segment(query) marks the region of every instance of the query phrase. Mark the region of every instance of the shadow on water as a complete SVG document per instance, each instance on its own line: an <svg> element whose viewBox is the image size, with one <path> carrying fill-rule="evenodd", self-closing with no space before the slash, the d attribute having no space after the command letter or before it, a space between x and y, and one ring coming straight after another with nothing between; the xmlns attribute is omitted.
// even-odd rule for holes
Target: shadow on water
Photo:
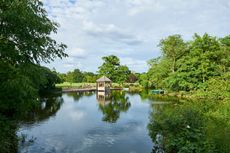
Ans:
<svg viewBox="0 0 230 153"><path fill-rule="evenodd" d="M22 124L33 124L37 122L40 122L38 123L45 121L56 114L61 107L64 101L62 97L62 94L54 93L56 94L52 94L42 95L40 99L40 107L36 108L33 112L29 112L31 113L20 117L20 120Z"/></svg>
<svg viewBox="0 0 230 153"><path fill-rule="evenodd" d="M40 100L40 107L35 108L34 111L29 113L30 114L20 116L19 119L19 126L21 125L28 126L33 125L37 123L42 124L40 123L44 122L50 118L50 117L55 116L58 111L61 107L64 101L62 97L62 94L54 93L53 94L49 93L50 94L45 94L41 95ZM22 132L18 132L19 140L19 150L23 149L21 148L26 148L33 144L36 140L38 138L31 136L33 137L30 137L26 134Z"/></svg>
<svg viewBox="0 0 230 153"><path fill-rule="evenodd" d="M40 108L39 106L35 108L33 112L30 112L22 113L13 119L6 118L0 115L0 153L2 152L6 152L12 153L17 152L17 144L19 139L19 146L23 147L31 144L37 139L33 137L28 138L26 134L20 133L17 138L16 132L18 128L21 125L28 126L32 125L36 123L40 123L45 121L56 114L61 107L62 103L63 105L63 100L60 93L58 96L57 94L51 94L47 95L43 95L40 100Z"/></svg>

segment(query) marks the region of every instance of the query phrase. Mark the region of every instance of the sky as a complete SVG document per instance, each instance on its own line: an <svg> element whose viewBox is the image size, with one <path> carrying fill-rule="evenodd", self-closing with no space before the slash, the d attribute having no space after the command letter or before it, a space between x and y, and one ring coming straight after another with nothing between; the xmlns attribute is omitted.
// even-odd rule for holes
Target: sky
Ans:
<svg viewBox="0 0 230 153"><path fill-rule="evenodd" d="M67 45L66 53L70 56L61 60L57 59L53 62L44 65L63 73L78 68L83 71L87 71L96 72L102 63L102 56L115 55L119 57L122 65L127 65L133 72L144 72L148 70L147 60L160 56L160 49L158 46L160 40L165 38L170 35L179 34L186 40L191 40L195 32L201 34L207 33L213 36L222 37L230 34L230 0L42 0L49 17L60 25L57 34L51 34L54 39Z"/></svg>

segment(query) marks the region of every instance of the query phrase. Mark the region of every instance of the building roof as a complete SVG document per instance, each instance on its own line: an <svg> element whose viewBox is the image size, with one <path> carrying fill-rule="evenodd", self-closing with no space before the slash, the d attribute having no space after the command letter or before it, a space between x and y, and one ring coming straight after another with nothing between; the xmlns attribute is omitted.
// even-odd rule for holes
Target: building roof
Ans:
<svg viewBox="0 0 230 153"><path fill-rule="evenodd" d="M103 76L96 81L97 82L112 82L110 79L105 76Z"/></svg>

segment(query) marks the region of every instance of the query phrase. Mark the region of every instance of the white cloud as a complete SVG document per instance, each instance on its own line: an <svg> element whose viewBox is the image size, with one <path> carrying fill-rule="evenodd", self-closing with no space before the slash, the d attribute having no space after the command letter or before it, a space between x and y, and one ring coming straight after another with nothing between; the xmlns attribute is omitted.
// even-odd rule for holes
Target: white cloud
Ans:
<svg viewBox="0 0 230 153"><path fill-rule="evenodd" d="M152 10L157 11L162 9L163 7L163 6L158 4L160 3L156 0L128 0L130 7L128 11L128 14L132 16L135 15L144 11L148 11Z"/></svg>
<svg viewBox="0 0 230 153"><path fill-rule="evenodd" d="M61 25L58 31L58 34L53 36L57 40L68 45L67 53L72 57L62 61L58 60L48 65L50 67L55 67L59 71L66 71L77 65L81 67L85 71L96 71L101 62L101 57L107 55L114 54L126 61L130 61L139 66L127 65L140 72L146 71L147 67L144 62L151 58L155 57L159 55L159 49L157 45L160 39L172 34L181 34L186 39L191 39L194 33L202 34L206 32L220 37L229 34L230 20L229 21L230 8L230 4L229 0L192 0L188 1L182 0L95 0L43 0L44 3L50 17ZM71 58L75 60L67 61ZM134 63L135 60L139 62Z"/></svg>
<svg viewBox="0 0 230 153"><path fill-rule="evenodd" d="M143 70L143 68L147 68L147 62L145 60L141 60L128 57L123 57L125 58L121 58L121 64L124 65L128 66L132 71L138 72L142 70ZM148 69L144 69L146 70Z"/></svg>
<svg viewBox="0 0 230 153"><path fill-rule="evenodd" d="M85 58L87 55L86 51L84 49L80 48L74 48L68 51L67 50L67 54L71 57L78 58Z"/></svg>

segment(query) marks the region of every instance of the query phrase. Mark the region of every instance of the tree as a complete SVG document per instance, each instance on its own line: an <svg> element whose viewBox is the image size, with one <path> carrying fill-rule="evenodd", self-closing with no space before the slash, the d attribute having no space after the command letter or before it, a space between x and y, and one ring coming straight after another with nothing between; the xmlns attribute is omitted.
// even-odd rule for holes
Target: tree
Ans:
<svg viewBox="0 0 230 153"><path fill-rule="evenodd" d="M66 75L65 81L73 83L78 83L83 82L84 76L84 74L78 69L74 69L73 71L69 71Z"/></svg>
<svg viewBox="0 0 230 153"><path fill-rule="evenodd" d="M131 72L127 66L122 65L117 68L116 82L119 83L125 83L123 82L127 81L128 77L131 73Z"/></svg>
<svg viewBox="0 0 230 153"><path fill-rule="evenodd" d="M47 77L42 76L44 69L39 67L39 62L49 62L53 60L57 57L61 58L68 56L63 52L66 47L64 44L58 44L55 40L50 37L50 33L56 33L57 31L58 24L50 20L45 10L44 10L42 2L38 0L1 0L0 5L0 80L1 80L0 84L1 88L0 101L1 113L11 114L15 114L15 112L22 112L18 106L23 107L36 101L37 93L41 84L47 81Z"/></svg>
<svg viewBox="0 0 230 153"><path fill-rule="evenodd" d="M201 89L205 91L208 87L208 81L213 78L217 78L224 75L229 71L230 63L229 57L230 55L230 38L229 36L219 39L215 37L205 34L202 36L195 34L192 41L184 42L180 36L181 35L176 35L170 36L160 42L161 52L162 50L162 56L158 58L153 59L149 61L150 68L147 74L148 81L148 85L157 88L165 88L174 91L189 91L193 90L197 91Z"/></svg>
<svg viewBox="0 0 230 153"><path fill-rule="evenodd" d="M1 61L8 62L13 64L17 64L26 62L37 63L42 62L40 61L47 62L51 61L57 57L65 57L66 55L63 51L66 46L63 44L59 44L49 36L52 33L56 33L58 24L50 20L47 16L47 14L43 7L42 3L38 0L9 0L11 1L2 0L0 7L1 11L0 12L0 45L1 55L0 57Z"/></svg>
<svg viewBox="0 0 230 153"><path fill-rule="evenodd" d="M38 0L0 0L0 88L0 131L0 148L1 152L17 152L17 148L16 123L8 120L16 117L15 116L26 114L38 107L38 91L54 87L55 82L58 81L56 75L48 69L40 66L39 62L48 62L52 61L57 57L61 58L68 56L63 52L66 47L64 44L58 44L55 40L50 37L50 33L56 33L57 31L58 24L50 20L45 10L44 10L42 2Z"/></svg>
<svg viewBox="0 0 230 153"><path fill-rule="evenodd" d="M141 75L140 73L139 79L139 83L145 88L149 88L150 87L149 83L150 85L149 78L149 77L147 73L142 73Z"/></svg>
<svg viewBox="0 0 230 153"><path fill-rule="evenodd" d="M155 58L157 59L152 59L148 62L151 67L150 68L147 74L149 79L149 87L152 87L158 89L163 87L164 86L163 83L164 79L168 77L171 71L170 68L170 64L171 62L165 58L164 59L162 58Z"/></svg>
<svg viewBox="0 0 230 153"><path fill-rule="evenodd" d="M196 90L200 88L206 88L206 86L205 82L211 78L212 77L219 76L220 74L220 70L217 62L221 60L219 55L221 54L220 49L220 44L216 38L208 35L209 34L204 34L202 37L196 34L194 35L194 39L190 44L189 53L185 56L184 56L179 60L178 61L178 69L176 73L168 78L166 84L168 84L168 87L172 89L177 91L180 90L185 90L187 91L192 90Z"/></svg>
<svg viewBox="0 0 230 153"><path fill-rule="evenodd" d="M99 75L105 75L110 78L113 82L122 83L126 81L128 77L128 76L131 72L127 66L121 65L120 66L120 62L119 58L113 55L109 55L111 56L106 56L101 58L104 60L104 63L100 66L98 71L99 73Z"/></svg>
<svg viewBox="0 0 230 153"><path fill-rule="evenodd" d="M95 83L97 79L97 75L91 72L83 72L83 77L84 75L83 82L91 83Z"/></svg>
<svg viewBox="0 0 230 153"><path fill-rule="evenodd" d="M179 58L185 54L187 45L183 40L180 35L170 35L172 36L168 36L166 39L162 39L160 42L159 47L160 47L164 57L165 57L170 60L171 64L171 71L174 72L176 71L176 63Z"/></svg>
<svg viewBox="0 0 230 153"><path fill-rule="evenodd" d="M120 62L118 58L119 57L113 56L115 55L112 55L108 56L102 57L102 60L105 62L100 66L98 71L100 75L105 75L111 79L113 81L115 81L116 77L116 70L119 65L120 67Z"/></svg>
<svg viewBox="0 0 230 153"><path fill-rule="evenodd" d="M128 77L127 82L130 83L135 83L138 79L137 75L135 73L131 73Z"/></svg>
<svg viewBox="0 0 230 153"><path fill-rule="evenodd" d="M219 61L221 66L222 66L221 68L223 72L224 73L228 71L230 71L230 57L229 59L230 55L230 35L229 35L225 37L220 39L221 45L221 52L222 52L221 56L221 60Z"/></svg>

